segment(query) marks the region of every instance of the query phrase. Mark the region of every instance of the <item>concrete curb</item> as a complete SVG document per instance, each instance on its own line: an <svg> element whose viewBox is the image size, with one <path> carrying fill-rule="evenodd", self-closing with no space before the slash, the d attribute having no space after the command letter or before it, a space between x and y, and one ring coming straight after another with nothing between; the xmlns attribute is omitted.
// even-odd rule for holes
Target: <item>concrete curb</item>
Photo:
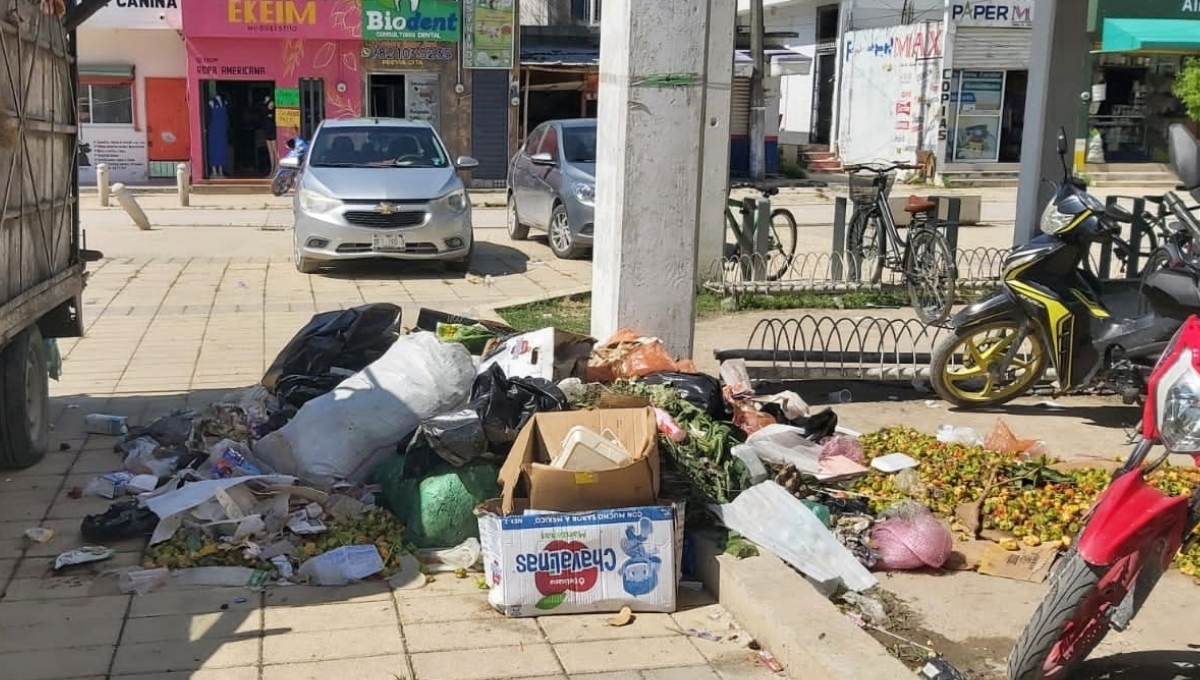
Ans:
<svg viewBox="0 0 1200 680"><path fill-rule="evenodd" d="M767 554L740 560L726 554L711 535L697 534L695 559L699 578L722 606L783 664L788 677L797 680L893 680L914 676L913 671L886 652L885 648L837 610L833 603L821 595L799 574L773 555Z"/></svg>

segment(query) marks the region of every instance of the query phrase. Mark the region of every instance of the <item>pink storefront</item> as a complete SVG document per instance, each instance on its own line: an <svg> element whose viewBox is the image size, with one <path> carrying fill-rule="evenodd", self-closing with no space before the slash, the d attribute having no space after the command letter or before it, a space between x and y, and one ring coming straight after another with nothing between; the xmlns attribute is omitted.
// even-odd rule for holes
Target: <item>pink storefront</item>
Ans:
<svg viewBox="0 0 1200 680"><path fill-rule="evenodd" d="M268 177L286 141L295 135L309 136L323 118L345 118L360 115L362 108L361 78L359 72L361 45L360 1L356 0L192 0L181 4L188 63L189 112L193 143L191 152L192 174L195 181L232 178L253 179Z"/></svg>

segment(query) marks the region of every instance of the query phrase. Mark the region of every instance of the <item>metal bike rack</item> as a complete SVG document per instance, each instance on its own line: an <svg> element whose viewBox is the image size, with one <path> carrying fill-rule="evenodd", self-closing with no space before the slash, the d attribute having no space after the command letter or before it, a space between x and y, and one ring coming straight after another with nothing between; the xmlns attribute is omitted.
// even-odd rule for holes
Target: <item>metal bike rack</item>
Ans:
<svg viewBox="0 0 1200 680"><path fill-rule="evenodd" d="M713 356L719 361L738 359L746 361L749 374L754 379L773 381L812 379L891 381L920 383L928 380L933 348L949 330L925 325L915 318L892 319L872 316L846 317L806 315L795 318L766 318L755 325L744 349L716 350ZM1042 382L1054 380L1054 371L1048 368Z"/></svg>

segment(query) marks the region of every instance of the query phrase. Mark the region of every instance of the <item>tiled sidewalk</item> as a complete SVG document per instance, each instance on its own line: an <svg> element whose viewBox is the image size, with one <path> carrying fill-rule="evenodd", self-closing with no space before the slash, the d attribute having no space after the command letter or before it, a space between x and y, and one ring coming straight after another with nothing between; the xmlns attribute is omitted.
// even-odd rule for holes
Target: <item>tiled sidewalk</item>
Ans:
<svg viewBox="0 0 1200 680"><path fill-rule="evenodd" d="M115 577L102 571L141 562L141 541L112 544L116 558L57 577L50 567L55 554L80 545L80 517L105 509L108 500L69 497L69 489L119 465L108 438L94 436L52 453L35 468L6 476L0 484L0 582L7 583L0 605L0 674L6 680L191 678L195 680L376 680L482 680L506 678L621 680L759 680L776 676L755 663L753 653L730 642L712 642L683 634L688 628L726 633L732 620L705 594L682 590L683 611L674 615L642 614L628 627L607 626L608 615L559 616L536 619L505 619L490 609L474 578L457 579L447 574L420 589L391 592L385 584L366 583L342 588L278 587L262 593L239 588L183 589L175 585L144 596L120 595ZM22 532L33 526L52 528L56 536L47 544L29 544ZM69 409L60 424L60 435L75 430L69 423L82 417L78 409Z"/></svg>

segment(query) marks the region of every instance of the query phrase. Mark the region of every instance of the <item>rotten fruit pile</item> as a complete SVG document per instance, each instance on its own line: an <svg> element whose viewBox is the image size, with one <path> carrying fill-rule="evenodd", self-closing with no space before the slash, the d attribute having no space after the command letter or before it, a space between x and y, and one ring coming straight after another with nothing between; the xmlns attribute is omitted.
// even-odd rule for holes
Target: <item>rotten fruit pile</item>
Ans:
<svg viewBox="0 0 1200 680"><path fill-rule="evenodd" d="M870 496L872 510L878 512L906 498L921 501L939 515L952 518L961 504L979 503L982 529L1012 533L1012 538L1030 546L1057 541L1067 546L1081 528L1082 519L1112 477L1109 469L1056 469L1057 460L999 453L976 446L940 442L935 437L907 428L889 428L862 436L861 441L868 462L875 457L897 452L908 454L921 464L914 470L892 475L873 472L855 485L854 491ZM1172 496L1187 495L1200 485L1200 468L1163 466L1147 478L1158 489ZM1200 575L1200 544L1175 559L1182 573L1191 576Z"/></svg>

